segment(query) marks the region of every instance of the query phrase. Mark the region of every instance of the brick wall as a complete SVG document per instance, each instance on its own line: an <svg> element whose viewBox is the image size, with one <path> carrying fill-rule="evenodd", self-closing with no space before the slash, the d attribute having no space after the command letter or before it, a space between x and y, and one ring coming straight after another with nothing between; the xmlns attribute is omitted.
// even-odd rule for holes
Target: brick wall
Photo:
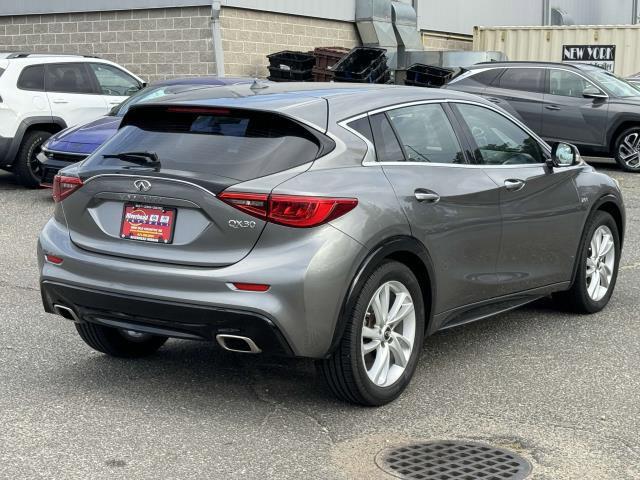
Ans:
<svg viewBox="0 0 640 480"><path fill-rule="evenodd" d="M359 44L359 37L354 23L336 21L232 8L223 8L221 15L221 24L226 70L229 75L254 76L264 77L268 75L266 55L284 50L309 51L320 46L339 46L351 48Z"/></svg>
<svg viewBox="0 0 640 480"><path fill-rule="evenodd" d="M473 38L470 36L456 35L437 32L422 32L422 39L425 50L435 50L439 51L450 50L456 50L471 51L473 47Z"/></svg>
<svg viewBox="0 0 640 480"><path fill-rule="evenodd" d="M178 76L216 74L211 36L210 7L181 7L142 10L0 17L0 51L16 51L54 53L78 53L98 56L118 63L150 82ZM351 23L223 7L221 14L222 35L227 75L267 76L267 54L287 49L307 51L319 46L354 46L359 42L355 26Z"/></svg>

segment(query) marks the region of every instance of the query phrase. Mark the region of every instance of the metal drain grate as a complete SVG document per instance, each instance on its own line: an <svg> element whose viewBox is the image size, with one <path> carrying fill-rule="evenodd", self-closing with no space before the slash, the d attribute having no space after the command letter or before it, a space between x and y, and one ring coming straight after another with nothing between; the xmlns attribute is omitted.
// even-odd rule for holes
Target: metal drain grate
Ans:
<svg viewBox="0 0 640 480"><path fill-rule="evenodd" d="M378 455L377 462L382 469L396 477L421 480L523 480L531 473L531 466L528 461L513 452L481 443L445 441L414 444L392 449L385 450Z"/></svg>

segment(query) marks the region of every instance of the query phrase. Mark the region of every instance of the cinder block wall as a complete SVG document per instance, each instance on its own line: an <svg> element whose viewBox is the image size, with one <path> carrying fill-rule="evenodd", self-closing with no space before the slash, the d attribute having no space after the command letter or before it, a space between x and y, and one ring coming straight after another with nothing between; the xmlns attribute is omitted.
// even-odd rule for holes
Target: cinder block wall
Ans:
<svg viewBox="0 0 640 480"><path fill-rule="evenodd" d="M56 53L74 53L95 55L118 63L150 82L180 76L216 74L212 42L210 7L179 7L170 8L101 12L0 17L0 51L14 51ZM355 46L359 42L355 25L351 23L223 7L221 21L227 75L264 77L268 75L266 54L286 49L307 51L319 46Z"/></svg>

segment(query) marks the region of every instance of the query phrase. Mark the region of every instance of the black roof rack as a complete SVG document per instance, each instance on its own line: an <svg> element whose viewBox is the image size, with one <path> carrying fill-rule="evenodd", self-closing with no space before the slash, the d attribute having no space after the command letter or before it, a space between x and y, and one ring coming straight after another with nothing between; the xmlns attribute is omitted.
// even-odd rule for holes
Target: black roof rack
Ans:
<svg viewBox="0 0 640 480"><path fill-rule="evenodd" d="M3 53L8 54L6 59L10 59L25 58L32 56L43 56L47 57L68 56L74 57L95 58L100 58L94 55L75 54L63 53L55 53L23 52L0 52Z"/></svg>

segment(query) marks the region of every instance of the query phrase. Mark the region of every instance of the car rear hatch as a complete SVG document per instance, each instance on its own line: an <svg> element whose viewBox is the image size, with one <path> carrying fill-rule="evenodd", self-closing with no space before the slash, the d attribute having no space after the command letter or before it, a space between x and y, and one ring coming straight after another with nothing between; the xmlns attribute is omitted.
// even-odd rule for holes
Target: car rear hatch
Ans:
<svg viewBox="0 0 640 480"><path fill-rule="evenodd" d="M77 171L83 185L62 201L62 205L73 243L84 249L104 254L139 260L208 267L222 267L239 261L249 253L257 241L266 222L223 202L217 195L231 186L259 178L266 195L278 184L297 174L329 147L327 138L290 118L278 114L236 109L154 105L135 107L126 115L118 133L83 163Z"/></svg>

